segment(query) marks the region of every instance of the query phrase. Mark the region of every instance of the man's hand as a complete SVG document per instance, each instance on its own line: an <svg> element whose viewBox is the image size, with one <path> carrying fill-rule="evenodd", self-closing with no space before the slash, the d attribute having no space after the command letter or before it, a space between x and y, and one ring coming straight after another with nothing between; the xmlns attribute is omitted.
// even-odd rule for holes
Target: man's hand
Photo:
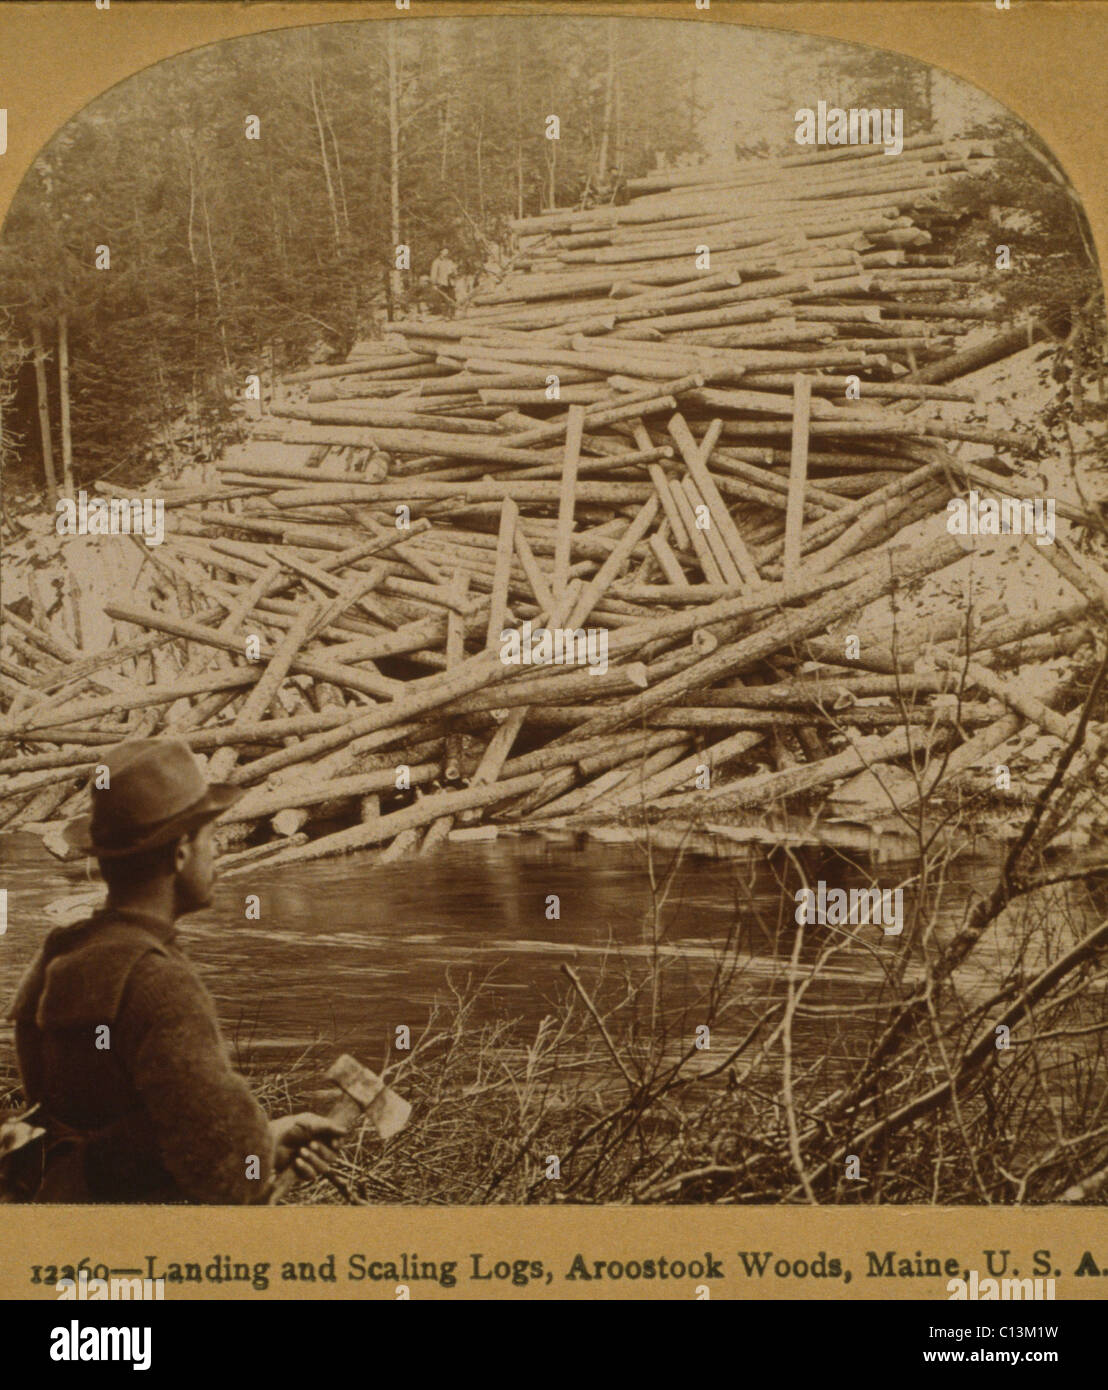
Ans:
<svg viewBox="0 0 1108 1390"><path fill-rule="evenodd" d="M332 1121L311 1112L304 1112L270 1121L270 1132L273 1143L273 1171L278 1174L291 1165L299 1177L311 1180L328 1176L332 1164L339 1161L337 1153L322 1140L340 1137L344 1131Z"/></svg>

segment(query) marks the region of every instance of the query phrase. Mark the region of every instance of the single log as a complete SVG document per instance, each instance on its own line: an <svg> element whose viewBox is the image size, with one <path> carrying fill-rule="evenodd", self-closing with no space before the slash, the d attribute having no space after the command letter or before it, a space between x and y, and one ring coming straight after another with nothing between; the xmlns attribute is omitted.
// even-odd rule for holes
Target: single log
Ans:
<svg viewBox="0 0 1108 1390"><path fill-rule="evenodd" d="M677 413L669 423L669 429L680 449L690 474L706 504L741 581L747 585L760 583L760 576L755 562L720 494L719 489L708 468L708 462L722 429L723 421L717 420L710 424L698 448L683 418Z"/></svg>
<svg viewBox="0 0 1108 1390"><path fill-rule="evenodd" d="M859 737L848 733L851 743L848 748L818 762L747 777L709 790L670 796L661 805L667 811L683 807L704 806L708 799L725 799L727 810L734 810L755 805L765 807L782 798L811 791L870 766L904 757L911 752L920 753L938 749L951 736L950 728L918 731L899 728L881 737Z"/></svg>
<svg viewBox="0 0 1108 1390"><path fill-rule="evenodd" d="M302 832L244 850L219 854L218 864L221 879L232 877L243 868L249 873L258 861L262 860L284 848L296 847L308 842L308 835Z"/></svg>
<svg viewBox="0 0 1108 1390"><path fill-rule="evenodd" d="M301 847L285 851L268 861L270 867L313 860L334 854L347 853L385 842L402 833L421 828L442 815L455 815L464 810L489 805L532 790L543 782L546 773L535 772L497 783L429 795L408 808L318 839Z"/></svg>
<svg viewBox="0 0 1108 1390"><path fill-rule="evenodd" d="M291 661L291 669L354 690L380 698L392 698L401 687L398 682L390 681L365 670L307 656L298 651ZM198 642L238 653L242 651L242 641L203 626L151 610L109 605L104 610L111 617L183 636ZM207 689L216 688L214 681Z"/></svg>
<svg viewBox="0 0 1108 1390"><path fill-rule="evenodd" d="M628 525L624 534L590 582L584 586L566 622L567 627L575 629L583 624L619 574L637 544L646 534L656 518L660 503L656 497L650 497Z"/></svg>
<svg viewBox="0 0 1108 1390"><path fill-rule="evenodd" d="M515 533L519 507L511 498L506 498L502 505L496 555L496 560L485 645L490 648L498 644L505 621L512 555L515 548ZM455 591L464 595L460 572L455 572ZM468 588L468 578L464 584Z"/></svg>
<svg viewBox="0 0 1108 1390"><path fill-rule="evenodd" d="M684 589L691 587L686 585L684 571L665 536L660 529L649 538L651 549L657 560L660 568L671 587L675 586ZM641 587L636 589L625 588L622 592L625 597L642 592ZM696 603L697 598L691 600Z"/></svg>
<svg viewBox="0 0 1108 1390"><path fill-rule="evenodd" d="M254 788L232 806L220 819L219 824L224 825L262 820L288 809L309 807L328 801L394 791L396 783L396 767L388 766L371 772L315 781L288 781L271 791L264 788ZM441 763L428 762L408 766L411 786L425 786L443 775ZM209 764L209 778L214 775Z"/></svg>
<svg viewBox="0 0 1108 1390"><path fill-rule="evenodd" d="M1047 336L1047 329L1037 320L1032 320L1029 324L1009 329L972 348L963 349L946 357L939 362L915 371L907 379L910 383L942 383L959 378L1027 348Z"/></svg>
<svg viewBox="0 0 1108 1390"><path fill-rule="evenodd" d="M465 624L457 613L452 613L448 620L446 643L446 670L456 669L464 659ZM443 772L447 780L454 781L460 779L463 754L462 735L452 727L445 741ZM428 852L446 839L453 825L453 817L442 817L430 826L420 847L420 853ZM458 599L464 599L468 585L468 576L459 569L454 576L454 589ZM504 609L502 604L500 622L504 620ZM513 529L515 518L509 517ZM491 639L486 645L491 647L493 643Z"/></svg>
<svg viewBox="0 0 1108 1390"><path fill-rule="evenodd" d="M327 404L293 406L287 405L274 407L272 413L275 417L302 420L323 424L351 425L402 431L409 430L436 435L439 431L453 435L480 436L482 441L494 442L501 431L495 428L490 429L486 423L463 417L435 415L429 412L409 412L378 406L356 405Z"/></svg>
<svg viewBox="0 0 1108 1390"><path fill-rule="evenodd" d="M577 474L585 416L583 407L570 405L565 428L565 443L562 464L562 474L558 497L558 517L554 556L554 570L552 588L557 602L561 601L567 589L571 536L574 526L574 513L577 491Z"/></svg>
<svg viewBox="0 0 1108 1390"><path fill-rule="evenodd" d="M271 495L272 505L282 508L293 508L327 506L347 502L392 503L400 500L409 504L427 500L450 500L460 508L476 502L501 503L506 496L520 502L551 504L557 502L561 489L560 483L540 480L528 481L505 480L444 482L414 478L408 482L376 485L372 497L368 497L361 488L351 484L313 487L305 486L292 491L281 491ZM577 502L615 506L646 501L650 488L638 483L578 482L576 496Z"/></svg>
<svg viewBox="0 0 1108 1390"><path fill-rule="evenodd" d="M689 477L679 482L675 482L671 488L670 493L678 516L707 583L725 586L725 578L713 553L702 528L697 525L696 509L701 503L694 484Z"/></svg>
<svg viewBox="0 0 1108 1390"><path fill-rule="evenodd" d="M605 797L603 803L605 811L628 807L637 803L649 805L659 797L697 776L702 768L707 768L710 777L717 769L764 741L765 735L759 732L742 731L706 749L692 754L664 770L660 770L642 780L634 779L632 785Z"/></svg>
<svg viewBox="0 0 1108 1390"><path fill-rule="evenodd" d="M271 819L271 826L275 834L286 841L296 835L309 820L309 812L302 808L288 808L280 811ZM306 842L308 836L304 835L302 842Z"/></svg>
<svg viewBox="0 0 1108 1390"><path fill-rule="evenodd" d="M514 546L529 583L536 603L541 610L549 611L554 605L553 593L546 579L536 560L535 554L522 526L515 524L513 535Z"/></svg>
<svg viewBox="0 0 1108 1390"><path fill-rule="evenodd" d="M656 465L651 465L648 470L652 482L665 514L676 545L679 550L687 550L692 544L675 499L672 494L670 482L661 468Z"/></svg>
<svg viewBox="0 0 1108 1390"><path fill-rule="evenodd" d="M557 463L560 459L557 453L508 448L491 435L486 440L440 433L425 429L372 428L338 424L286 429L281 441L290 444L330 444L382 450L397 454L429 454L473 460L485 464L529 465L541 461ZM260 479L284 478L310 482L320 482L320 471L296 466L238 460L220 466L227 481L238 482ZM378 488L383 485L362 479L361 488ZM347 478L348 485L354 485L357 479Z"/></svg>
<svg viewBox="0 0 1108 1390"><path fill-rule="evenodd" d="M798 373L794 379L793 398L793 422L790 467L784 541L783 578L787 589L795 589L799 577L801 544L808 462L809 429L811 409L811 378Z"/></svg>
<svg viewBox="0 0 1108 1390"><path fill-rule="evenodd" d="M969 701L905 710L898 706L860 706L835 713L822 708L816 715L809 711L784 711L777 709L749 709L734 705L718 706L709 698L713 692L705 692L698 706L685 704L646 715L643 721L647 728L677 730L762 729L801 729L825 723L838 731L848 726L858 731L885 728L896 725L928 725L954 722L960 726L970 727L993 721L998 717L999 707L996 703L983 704ZM587 705L546 706L531 713L531 723L537 727L574 728L588 722L594 707Z"/></svg>
<svg viewBox="0 0 1108 1390"><path fill-rule="evenodd" d="M263 715L289 672L293 662L307 640L320 611L314 604L304 609L272 656L260 678L248 695L238 715L244 724L254 722ZM223 782L237 760L237 751L232 747L225 747L218 750L211 759L208 770L208 781Z"/></svg>
<svg viewBox="0 0 1108 1390"><path fill-rule="evenodd" d="M122 695L116 693L46 710L36 706L19 714L16 718L0 722L0 736L22 739L35 729L49 726L79 724L85 721L100 719L118 712L155 706L169 705L180 698L251 685L259 679L260 671L239 670L228 673L210 673L180 681L171 686L159 688L145 688L132 694ZM70 726L62 731L67 742L77 731ZM103 737L93 734L97 742Z"/></svg>
<svg viewBox="0 0 1108 1390"><path fill-rule="evenodd" d="M286 374L282 379L286 384L294 384L338 377L362 375L373 375L384 369L399 367L416 366L429 360L425 354L407 352L403 353L388 353L372 359L367 358L364 362L356 360L337 363L317 365Z"/></svg>

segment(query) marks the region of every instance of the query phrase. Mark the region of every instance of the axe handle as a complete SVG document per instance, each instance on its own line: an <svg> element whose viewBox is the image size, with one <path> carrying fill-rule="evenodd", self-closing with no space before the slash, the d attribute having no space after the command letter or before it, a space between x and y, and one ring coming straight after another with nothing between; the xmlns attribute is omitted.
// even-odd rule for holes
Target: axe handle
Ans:
<svg viewBox="0 0 1108 1390"><path fill-rule="evenodd" d="M363 1113L362 1108L347 1095L342 1095L326 1116L344 1131L349 1130ZM278 1204L302 1179L291 1162L277 1177L268 1199L268 1205Z"/></svg>

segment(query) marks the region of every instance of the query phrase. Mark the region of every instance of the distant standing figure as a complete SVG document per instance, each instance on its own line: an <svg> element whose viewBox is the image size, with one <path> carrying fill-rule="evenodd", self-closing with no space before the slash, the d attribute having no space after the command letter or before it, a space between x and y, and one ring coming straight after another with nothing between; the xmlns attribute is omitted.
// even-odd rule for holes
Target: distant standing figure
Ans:
<svg viewBox="0 0 1108 1390"><path fill-rule="evenodd" d="M461 307L468 303L474 291L475 281L475 276L466 272L455 277L454 286L456 304Z"/></svg>
<svg viewBox="0 0 1108 1390"><path fill-rule="evenodd" d="M502 249L498 241L490 240L485 243L485 256L482 268L483 274L496 281L502 278L504 271L504 257Z"/></svg>
<svg viewBox="0 0 1108 1390"><path fill-rule="evenodd" d="M442 291L452 302L454 297L453 292L454 281L458 271L458 266L451 256L449 248L443 247L431 266L430 277L432 285Z"/></svg>

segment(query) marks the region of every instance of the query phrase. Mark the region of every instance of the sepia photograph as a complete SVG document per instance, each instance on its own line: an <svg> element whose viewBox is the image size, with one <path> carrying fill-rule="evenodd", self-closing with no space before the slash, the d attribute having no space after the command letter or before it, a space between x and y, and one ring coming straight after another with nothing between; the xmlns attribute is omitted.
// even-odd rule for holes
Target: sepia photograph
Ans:
<svg viewBox="0 0 1108 1390"><path fill-rule="evenodd" d="M691 3L684 18L526 14L310 22L189 48L126 77L68 118L33 158L0 228L0 1201L15 1204L373 1207L1012 1207L1108 1201L1108 486L1105 300L1092 229L1069 175L1041 134L975 84L899 52L806 34L703 22ZM716 1255L693 1242L616 1274L583 1254L565 1278L712 1281ZM869 1270L888 1278L952 1275L937 1253L887 1240ZM446 1262L401 1253L343 1278L448 1283ZM1054 1298L1055 1260L1021 1265L1013 1297ZM457 1273L527 1288L547 1271L490 1262ZM963 1299L1015 1269L955 1262ZM152 1258L138 1274L187 1296L191 1273ZM800 1275L842 1275L829 1248L808 1252ZM231 1257L208 1282L257 1281Z"/></svg>

